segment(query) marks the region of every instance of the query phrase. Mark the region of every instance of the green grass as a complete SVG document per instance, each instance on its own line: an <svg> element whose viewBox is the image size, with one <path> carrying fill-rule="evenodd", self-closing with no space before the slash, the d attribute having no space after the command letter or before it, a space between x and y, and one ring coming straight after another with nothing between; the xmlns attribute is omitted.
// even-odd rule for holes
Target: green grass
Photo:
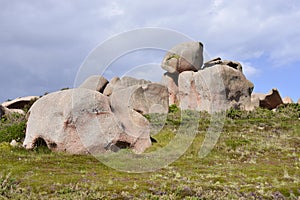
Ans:
<svg viewBox="0 0 300 200"><path fill-rule="evenodd" d="M62 153L55 153L39 148L32 151L27 151L21 148L13 148L6 142L0 143L0 199L135 199L253 199L257 198L268 199L275 199L281 197L288 199L297 199L300 194L300 125L298 104L279 108L277 113L268 110L258 109L252 112L236 111L228 111L222 133L216 145L210 154L204 158L199 158L198 153L205 137L206 130L210 125L210 116L206 113L200 113L201 118L186 117L194 113L182 113L176 109L167 117L166 124L160 132L151 136L157 141L146 152L153 152L165 146L175 137L182 122L181 115L185 118L187 122L194 120L199 124L196 137L186 153L172 164L154 172L140 173L125 173L109 168L90 155L70 155ZM18 123L17 119L10 119L10 121L1 122L1 131L8 128L8 124L14 126L13 120ZM160 126L154 115L147 118L156 125Z"/></svg>

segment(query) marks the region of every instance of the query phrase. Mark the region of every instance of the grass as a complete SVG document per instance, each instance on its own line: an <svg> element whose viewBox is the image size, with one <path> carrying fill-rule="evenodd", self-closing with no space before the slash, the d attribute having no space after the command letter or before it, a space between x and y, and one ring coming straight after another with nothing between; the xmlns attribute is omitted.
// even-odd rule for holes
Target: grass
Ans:
<svg viewBox="0 0 300 200"><path fill-rule="evenodd" d="M177 135L182 122L181 115L188 121L194 121L199 125L196 136L185 154L170 165L153 172L141 173L129 173L117 171L106 166L90 155L70 155L62 153L54 153L39 147L32 151L27 151L19 147L12 148L2 134L0 146L0 199L135 199L268 199L297 199L300 195L300 123L299 116L300 112L299 105L294 104L280 107L277 112L260 109L251 112L228 110L222 133L216 145L210 154L202 159L197 155L204 140L207 129L210 125L210 116L206 113L200 113L201 118L189 117L192 113L182 113L174 108L166 120L166 124L159 133L152 136L156 141L146 152L153 152L167 145ZM8 129L9 125L13 126L21 121L16 116L1 123L1 131ZM153 128L161 127L161 123L154 114L146 117L153 123ZM19 136L23 134L23 128Z"/></svg>

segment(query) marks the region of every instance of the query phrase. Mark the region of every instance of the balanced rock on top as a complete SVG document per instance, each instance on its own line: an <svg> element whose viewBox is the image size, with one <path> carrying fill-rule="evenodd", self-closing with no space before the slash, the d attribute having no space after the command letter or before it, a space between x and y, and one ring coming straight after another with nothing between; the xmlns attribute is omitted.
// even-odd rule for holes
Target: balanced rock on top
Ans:
<svg viewBox="0 0 300 200"><path fill-rule="evenodd" d="M169 72L170 73L176 73L174 72L180 73L186 71L198 71L201 67L203 63L203 44L200 42L185 42L187 43L182 43L177 45L168 51L162 62L162 68Z"/></svg>

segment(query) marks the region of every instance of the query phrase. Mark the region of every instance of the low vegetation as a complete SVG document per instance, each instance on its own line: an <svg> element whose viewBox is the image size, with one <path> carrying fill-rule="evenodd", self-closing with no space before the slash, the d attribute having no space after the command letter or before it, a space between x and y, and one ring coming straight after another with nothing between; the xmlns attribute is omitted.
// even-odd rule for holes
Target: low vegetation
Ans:
<svg viewBox="0 0 300 200"><path fill-rule="evenodd" d="M0 143L3 142L10 142L13 140L20 142L24 139L25 135L26 123L25 116L16 113L16 114L5 115L1 118L0 127Z"/></svg>
<svg viewBox="0 0 300 200"><path fill-rule="evenodd" d="M180 158L170 165L154 172L140 173L126 173L109 168L90 155L72 155L51 152L43 147L38 147L32 151L28 151L20 147L13 147L8 143L13 139L21 143L24 138L25 124L25 117L18 115L6 116L0 120L0 199L137 199L298 199L300 192L300 105L295 104L278 107L276 112L263 109L258 109L251 112L236 110L227 111L223 129L217 143L209 155L201 159L198 154L205 137L207 130L211 125L211 116L207 113L201 113L198 118L190 112L182 112L175 106L171 106L169 116L153 115L146 116L152 124L153 130L160 130L158 134L152 136L155 141L152 146L147 152L154 151L165 146L176 135L183 122L182 118L194 121L198 126L196 136L188 150ZM165 123L161 123L163 118Z"/></svg>

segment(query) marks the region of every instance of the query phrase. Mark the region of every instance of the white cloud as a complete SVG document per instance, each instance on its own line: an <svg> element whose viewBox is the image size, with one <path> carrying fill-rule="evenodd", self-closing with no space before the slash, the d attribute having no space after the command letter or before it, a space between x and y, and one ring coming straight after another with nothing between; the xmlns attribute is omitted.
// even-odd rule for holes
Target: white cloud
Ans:
<svg viewBox="0 0 300 200"><path fill-rule="evenodd" d="M252 66L252 64L248 62L244 63L245 62L240 62L243 68L243 72L248 79L250 79L254 77L255 76L259 75L261 72L260 70Z"/></svg>
<svg viewBox="0 0 300 200"><path fill-rule="evenodd" d="M99 13L96 14L98 14L100 18L105 18L103 19L107 18L110 19L114 17L123 15L124 13L124 11L118 3L114 2L110 2L110 3L104 6L99 9Z"/></svg>

